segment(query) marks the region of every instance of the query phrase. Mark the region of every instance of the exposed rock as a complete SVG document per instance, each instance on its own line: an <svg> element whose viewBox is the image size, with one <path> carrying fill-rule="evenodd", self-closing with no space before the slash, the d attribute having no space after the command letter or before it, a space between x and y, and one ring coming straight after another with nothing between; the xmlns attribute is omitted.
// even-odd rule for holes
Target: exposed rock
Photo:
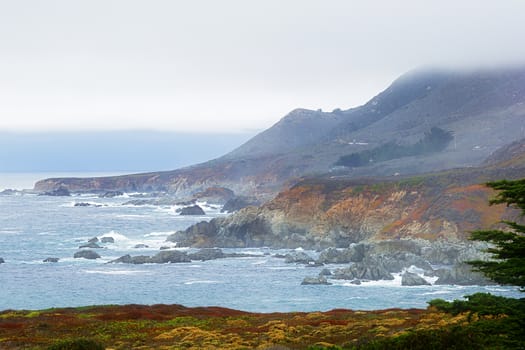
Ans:
<svg viewBox="0 0 525 350"><path fill-rule="evenodd" d="M14 195L18 193L19 193L19 191L12 189L6 189L2 191L0 191L0 195Z"/></svg>
<svg viewBox="0 0 525 350"><path fill-rule="evenodd" d="M117 259L111 261L108 263L119 263L138 264L153 263L157 264L172 263L179 263L192 262L188 256L185 252L175 251L162 251L151 257L142 255L138 256L125 255Z"/></svg>
<svg viewBox="0 0 525 350"><path fill-rule="evenodd" d="M221 249L215 248L203 248L205 249L201 249L198 251L187 255L192 260L198 260L202 261L211 260L217 259L226 257L225 256L225 255Z"/></svg>
<svg viewBox="0 0 525 350"><path fill-rule="evenodd" d="M61 186L53 190L42 193L41 195L50 196L71 196L71 194L69 190L65 187Z"/></svg>
<svg viewBox="0 0 525 350"><path fill-rule="evenodd" d="M205 215L205 213L203 209L199 206L198 205L195 205L178 209L175 211L181 215Z"/></svg>
<svg viewBox="0 0 525 350"><path fill-rule="evenodd" d="M123 196L124 194L123 192L119 191L108 191L103 194L101 194L100 193L99 198L111 198L119 196Z"/></svg>
<svg viewBox="0 0 525 350"><path fill-rule="evenodd" d="M341 249L332 248L328 248L322 251L317 260L317 262L328 264L339 264L362 261L365 255L365 244L352 244L349 248Z"/></svg>
<svg viewBox="0 0 525 350"><path fill-rule="evenodd" d="M45 259L42 261L45 263L57 263L59 260L59 258L53 257L49 257Z"/></svg>
<svg viewBox="0 0 525 350"><path fill-rule="evenodd" d="M0 257L0 264L5 263L5 260L4 259Z"/></svg>
<svg viewBox="0 0 525 350"><path fill-rule="evenodd" d="M109 237L102 237L101 239L101 243L115 243L115 239L113 237L107 236Z"/></svg>
<svg viewBox="0 0 525 350"><path fill-rule="evenodd" d="M201 192L196 193L192 196L196 199L207 202L217 204L224 204L235 196L233 191L227 188L223 187L210 187L205 190Z"/></svg>
<svg viewBox="0 0 525 350"><path fill-rule="evenodd" d="M132 256L128 254L116 259L109 262L110 263L118 263L137 264L141 264L148 263L150 259L150 256Z"/></svg>
<svg viewBox="0 0 525 350"><path fill-rule="evenodd" d="M238 196L233 198L232 198L225 203L221 210L222 213L226 212L227 213L232 213L249 206L257 205L259 203L256 199L248 197Z"/></svg>
<svg viewBox="0 0 525 350"><path fill-rule="evenodd" d="M354 279L356 280L351 280L350 283L356 285L361 285L361 281L358 279Z"/></svg>
<svg viewBox="0 0 525 350"><path fill-rule="evenodd" d="M153 263L174 263L191 262L191 260L188 256L186 252L184 252L173 250L175 251L162 251L151 257L150 262Z"/></svg>
<svg viewBox="0 0 525 350"><path fill-rule="evenodd" d="M149 246L145 244L144 244L140 243L142 244L137 244L132 248L138 249L149 248Z"/></svg>
<svg viewBox="0 0 525 350"><path fill-rule="evenodd" d="M367 257L361 262L354 263L346 268L336 269L333 273L333 278L338 279L352 280L356 279L365 280L390 280L394 279L394 278L383 265L382 262L370 257Z"/></svg>
<svg viewBox="0 0 525 350"><path fill-rule="evenodd" d="M97 259L102 257L97 253L91 250L83 250L78 252L77 252L74 254L74 258Z"/></svg>
<svg viewBox="0 0 525 350"><path fill-rule="evenodd" d="M79 249L87 248L94 249L98 249L102 248L102 247L98 245L98 244L94 242L92 242L79 246Z"/></svg>
<svg viewBox="0 0 525 350"><path fill-rule="evenodd" d="M167 250L172 248L169 246L162 246L158 249L161 250Z"/></svg>
<svg viewBox="0 0 525 350"><path fill-rule="evenodd" d="M402 278L401 282L402 286L414 286L427 285L431 285L430 283L420 276L414 273L413 273L406 271L402 274Z"/></svg>
<svg viewBox="0 0 525 350"><path fill-rule="evenodd" d="M471 266L464 264L460 264L448 269L447 268L435 270L433 275L439 277L434 284L437 285L490 285L495 283L488 279L484 275L478 272L472 270Z"/></svg>
<svg viewBox="0 0 525 350"><path fill-rule="evenodd" d="M95 243L99 242L99 241L98 237L94 237L90 239L89 238L88 243Z"/></svg>
<svg viewBox="0 0 525 350"><path fill-rule="evenodd" d="M85 202L78 202L74 204L74 207L102 207L102 205L100 204L96 204Z"/></svg>
<svg viewBox="0 0 525 350"><path fill-rule="evenodd" d="M294 263L309 264L314 262L313 258L307 254L301 251L295 251L285 255L285 263Z"/></svg>
<svg viewBox="0 0 525 350"><path fill-rule="evenodd" d="M401 252L393 253L389 255L374 256L376 259L381 261L383 266L390 272L400 272L404 269L414 266L427 271L432 271L432 267L426 260L421 257L409 252L399 251Z"/></svg>
<svg viewBox="0 0 525 350"><path fill-rule="evenodd" d="M329 283L325 277L321 276L317 277L305 277L302 282L301 285L331 285L331 283Z"/></svg>
<svg viewBox="0 0 525 350"><path fill-rule="evenodd" d="M329 269L325 268L318 274L321 276L328 276L332 275L332 273Z"/></svg>

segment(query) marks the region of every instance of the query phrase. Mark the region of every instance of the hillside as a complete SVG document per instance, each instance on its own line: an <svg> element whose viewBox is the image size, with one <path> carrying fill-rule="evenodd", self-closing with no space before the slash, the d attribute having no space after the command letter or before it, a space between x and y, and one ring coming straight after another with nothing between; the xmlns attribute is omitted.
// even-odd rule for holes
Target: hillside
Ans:
<svg viewBox="0 0 525 350"><path fill-rule="evenodd" d="M496 226L501 219L516 218L517 211L502 205L489 206L488 202L494 193L482 184L488 181L502 179L516 179L525 177L525 140L513 143L493 154L492 162L482 167L458 169L412 177L401 177L356 179L326 176L307 179L280 193L274 199L259 207L248 207L229 217L215 219L210 222L203 222L171 236L170 240L182 245L205 247L236 247L259 246L320 249L331 247L348 247L352 242L394 240L406 238L430 241L465 241L472 230ZM502 156L500 162L494 163L496 155Z"/></svg>
<svg viewBox="0 0 525 350"><path fill-rule="evenodd" d="M525 66L520 68L466 72L432 71L416 71L405 74L384 91L362 106L344 111L338 110L327 112L296 109L273 126L221 158L193 166L172 171L103 178L73 179L49 179L38 182L35 186L36 191L48 191L62 186L72 191L97 191L114 190L137 191L167 191L177 195L187 195L214 186L228 187L240 194L248 194L267 198L305 176L330 173L348 177L406 175L469 166L478 166L497 149L525 136ZM374 149L387 148L386 144L397 145L401 149L409 149L420 142L433 127L454 134L453 140L434 152L420 154L406 153L381 161L370 159L368 165L357 167L345 167L335 166L341 157Z"/></svg>

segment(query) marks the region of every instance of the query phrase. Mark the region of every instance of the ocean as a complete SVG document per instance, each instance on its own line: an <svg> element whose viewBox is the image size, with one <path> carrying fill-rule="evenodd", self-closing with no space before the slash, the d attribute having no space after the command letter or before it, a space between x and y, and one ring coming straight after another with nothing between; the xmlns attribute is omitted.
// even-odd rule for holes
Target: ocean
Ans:
<svg viewBox="0 0 525 350"><path fill-rule="evenodd" d="M227 252L249 253L256 256L170 264L147 264L141 265L107 264L112 260L124 255L155 255L162 246L174 246L165 238L175 231L184 229L197 222L214 218L222 215L218 206L200 203L206 212L204 216L180 216L176 211L176 206L151 205L139 206L124 204L133 197L133 193L113 198L99 198L95 193L63 197L40 196L25 193L13 195L0 195L0 255L5 261L0 267L0 309L39 309L108 304L181 304L187 306L219 306L254 312L324 311L338 308L368 310L391 308L425 308L429 300L436 298L451 300L477 292L489 292L503 296L521 297L517 288L505 286L432 286L402 287L399 274L393 281L366 282L360 285L354 285L344 281L331 281L334 285L300 285L305 277L317 276L323 267L288 264L273 255L286 254L290 250L254 249L223 249ZM72 257L91 237L112 237L116 242L103 244L103 249L95 249L102 257L96 260L76 259ZM28 188L40 174L11 175L11 182L6 181L10 176L0 176L0 188ZM43 263L47 257L59 258L59 263ZM80 207L74 204L83 202L92 205ZM319 252L305 251L315 257Z"/></svg>

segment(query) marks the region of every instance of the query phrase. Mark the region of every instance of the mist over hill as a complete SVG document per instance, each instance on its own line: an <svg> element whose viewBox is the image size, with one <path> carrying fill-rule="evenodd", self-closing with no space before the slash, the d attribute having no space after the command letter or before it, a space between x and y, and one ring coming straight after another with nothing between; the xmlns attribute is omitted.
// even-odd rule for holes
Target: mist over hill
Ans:
<svg viewBox="0 0 525 350"><path fill-rule="evenodd" d="M119 189L126 190L163 190L182 195L188 194L213 186L223 186L233 189L236 193L266 196L271 196L303 177L325 174L348 178L368 176L391 176L406 175L479 165L497 149L525 136L525 67L505 68L470 71L420 70L407 73L392 83L389 87L362 106L343 111L338 109L328 112L298 109L291 112L272 127L257 135L230 153L211 161L172 171L99 179L52 179L37 183L36 190L47 190L63 186L74 191ZM435 152L406 152L399 156L382 159L370 158L368 163L361 166L340 166L339 160L343 157L380 148L390 144L405 150L413 150L434 127L454 137Z"/></svg>

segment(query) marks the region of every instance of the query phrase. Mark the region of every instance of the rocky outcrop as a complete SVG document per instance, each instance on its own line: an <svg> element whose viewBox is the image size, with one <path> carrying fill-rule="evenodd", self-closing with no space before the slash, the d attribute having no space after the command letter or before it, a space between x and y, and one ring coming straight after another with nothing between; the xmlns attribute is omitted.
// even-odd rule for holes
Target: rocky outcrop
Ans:
<svg viewBox="0 0 525 350"><path fill-rule="evenodd" d="M194 200L205 201L209 203L219 204L222 205L226 203L230 200L235 197L234 192L230 189L223 187L209 187L203 191L193 194Z"/></svg>
<svg viewBox="0 0 525 350"><path fill-rule="evenodd" d="M464 264L459 264L449 268L445 268L439 269L433 272L433 276L437 276L438 278L434 284L439 285L486 285L495 284L491 280L487 279L484 275L478 272L473 271L471 266Z"/></svg>
<svg viewBox="0 0 525 350"><path fill-rule="evenodd" d="M0 257L0 264L5 263L5 260L4 259Z"/></svg>
<svg viewBox="0 0 525 350"><path fill-rule="evenodd" d="M162 251L153 256L143 256L145 255L137 256L125 255L117 259L110 261L110 263L118 263L137 264L156 263L154 264L177 263L186 263L191 261L186 252L174 251Z"/></svg>
<svg viewBox="0 0 525 350"><path fill-rule="evenodd" d="M113 237L109 236L105 237L102 237L100 241L102 242L100 243L115 243L115 239Z"/></svg>
<svg viewBox="0 0 525 350"><path fill-rule="evenodd" d="M59 262L59 258L53 257L49 257L45 259L42 261L45 263L57 263Z"/></svg>
<svg viewBox="0 0 525 350"><path fill-rule="evenodd" d="M368 247L364 244L351 244L349 248L341 249L332 248L328 248L322 251L319 256L316 262L323 264L339 264L362 261L365 255L365 251Z"/></svg>
<svg viewBox="0 0 525 350"><path fill-rule="evenodd" d="M317 277L305 277L302 282L301 285L331 285L331 283L329 283L325 277L321 276Z"/></svg>
<svg viewBox="0 0 525 350"><path fill-rule="evenodd" d="M241 196L237 196L233 198L232 198L226 202L223 206L221 210L222 213L232 213L240 210L246 207L261 204L254 198L247 197Z"/></svg>
<svg viewBox="0 0 525 350"><path fill-rule="evenodd" d="M334 270L332 278L336 279L353 280L393 280L394 278L388 271L383 264L382 261L372 257L366 257L362 262L354 263L348 267Z"/></svg>
<svg viewBox="0 0 525 350"><path fill-rule="evenodd" d="M188 254L188 256L191 260L195 260L204 261L217 259L226 257L226 256L222 250L217 248L204 248L206 249L201 249L196 252Z"/></svg>
<svg viewBox="0 0 525 350"><path fill-rule="evenodd" d="M71 196L71 194L67 187L65 186L61 186L59 187L45 192L40 195L51 196Z"/></svg>
<svg viewBox="0 0 525 350"><path fill-rule="evenodd" d="M181 215L204 215L206 214L204 210L199 206L197 205L192 205L194 206L190 206L178 209L175 211Z"/></svg>
<svg viewBox="0 0 525 350"><path fill-rule="evenodd" d="M92 203L86 202L76 202L74 205L74 207L101 207L104 205Z"/></svg>
<svg viewBox="0 0 525 350"><path fill-rule="evenodd" d="M432 285L422 277L417 274L406 271L400 276L402 277L401 282L402 286L415 286L428 285Z"/></svg>
<svg viewBox="0 0 525 350"><path fill-rule="evenodd" d="M99 195L99 198L112 198L120 196L122 196L125 194L121 191L108 191L104 193Z"/></svg>
<svg viewBox="0 0 525 350"><path fill-rule="evenodd" d="M285 255L285 263L309 264L314 262L314 259L304 252L300 251L295 251L289 253Z"/></svg>
<svg viewBox="0 0 525 350"><path fill-rule="evenodd" d="M95 251L89 250L82 250L78 252L77 251L74 255L74 258L81 258L93 260L96 259L101 258L101 256L97 253Z"/></svg>

